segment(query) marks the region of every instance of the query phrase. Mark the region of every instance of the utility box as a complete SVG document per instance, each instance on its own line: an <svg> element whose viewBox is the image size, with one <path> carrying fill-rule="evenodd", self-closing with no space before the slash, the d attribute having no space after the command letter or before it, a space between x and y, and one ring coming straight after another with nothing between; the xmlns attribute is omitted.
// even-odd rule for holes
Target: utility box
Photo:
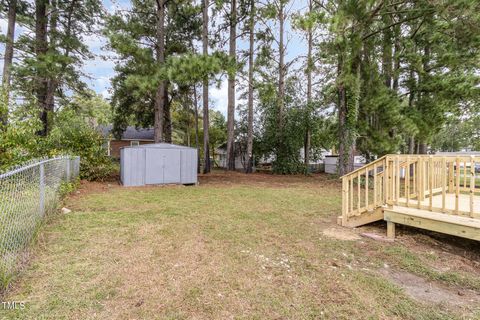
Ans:
<svg viewBox="0 0 480 320"><path fill-rule="evenodd" d="M120 153L120 173L122 184L126 186L160 185L161 184L197 184L197 164L198 158L197 153L197 149L178 145L163 143L157 144L150 144L121 148Z"/></svg>

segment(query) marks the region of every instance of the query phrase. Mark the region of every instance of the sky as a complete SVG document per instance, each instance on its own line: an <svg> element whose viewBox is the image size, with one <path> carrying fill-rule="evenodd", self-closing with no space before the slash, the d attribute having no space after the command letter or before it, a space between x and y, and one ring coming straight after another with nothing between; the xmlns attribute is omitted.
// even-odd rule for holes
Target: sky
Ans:
<svg viewBox="0 0 480 320"><path fill-rule="evenodd" d="M83 71L89 77L83 78L89 87L107 99L111 98L111 86L110 79L115 75L114 68L114 60L104 58L114 54L105 48L107 41L104 37L97 35L85 37L85 42L89 45L91 52L95 54L95 59L85 61ZM292 30L288 20L286 25L287 43L286 58L287 62L300 56L305 55L306 49L306 45L301 35ZM209 92L212 108L218 110L226 116L227 112L227 82L224 77L219 87L215 85L210 88ZM129 0L103 0L103 4L106 10L111 13L118 9L127 9L131 6ZM293 11L301 10L306 7L306 0L293 0L287 8ZM7 23L6 19L0 19L0 32L6 35L7 27ZM237 44L238 48L247 48L247 43L243 40L239 40ZM17 25L16 30L16 37L26 30ZM0 45L0 49L3 57L4 45ZM3 65L3 61L0 65L0 72Z"/></svg>

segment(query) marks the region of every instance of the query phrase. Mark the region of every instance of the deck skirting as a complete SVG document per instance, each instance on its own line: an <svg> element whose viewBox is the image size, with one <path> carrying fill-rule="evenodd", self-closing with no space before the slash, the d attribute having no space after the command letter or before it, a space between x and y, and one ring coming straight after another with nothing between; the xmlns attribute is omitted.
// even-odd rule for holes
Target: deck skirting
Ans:
<svg viewBox="0 0 480 320"><path fill-rule="evenodd" d="M478 219L462 216L458 216L434 212L412 208L408 208L399 206L395 206L391 208L384 208L384 220L388 223L400 224L422 229L448 234L456 236L480 241L480 219Z"/></svg>

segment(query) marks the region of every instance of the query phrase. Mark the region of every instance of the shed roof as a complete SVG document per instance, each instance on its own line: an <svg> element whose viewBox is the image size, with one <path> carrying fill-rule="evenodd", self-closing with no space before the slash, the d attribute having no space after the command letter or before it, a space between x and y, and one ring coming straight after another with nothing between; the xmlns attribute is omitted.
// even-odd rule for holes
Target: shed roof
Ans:
<svg viewBox="0 0 480 320"><path fill-rule="evenodd" d="M194 148L193 148L185 146L172 144L166 143L156 143L152 144L144 144L136 146L126 146L122 148L149 148L168 149L196 149Z"/></svg>

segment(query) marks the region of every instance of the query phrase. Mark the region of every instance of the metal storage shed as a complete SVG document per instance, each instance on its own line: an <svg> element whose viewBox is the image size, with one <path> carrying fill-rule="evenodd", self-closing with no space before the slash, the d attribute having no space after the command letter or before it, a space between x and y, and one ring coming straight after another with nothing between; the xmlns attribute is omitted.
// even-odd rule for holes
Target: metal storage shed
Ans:
<svg viewBox="0 0 480 320"><path fill-rule="evenodd" d="M124 186L137 186L161 184L193 184L197 183L197 149L188 147L164 143L159 143L120 148L120 172L121 180Z"/></svg>

